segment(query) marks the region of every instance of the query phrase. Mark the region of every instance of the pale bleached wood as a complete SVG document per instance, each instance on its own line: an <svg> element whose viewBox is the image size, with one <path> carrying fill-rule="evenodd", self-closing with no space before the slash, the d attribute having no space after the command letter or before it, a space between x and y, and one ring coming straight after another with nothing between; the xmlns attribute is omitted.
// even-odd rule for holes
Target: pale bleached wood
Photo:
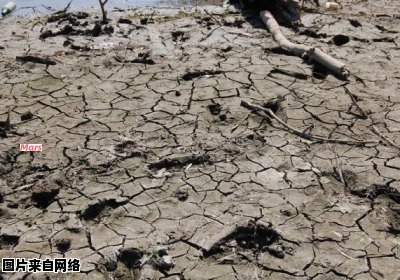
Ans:
<svg viewBox="0 0 400 280"><path fill-rule="evenodd" d="M350 73L345 64L325 53L321 50L317 48L308 46L303 44L299 44L291 42L284 36L281 30L279 25L272 14L268 10L264 10L260 12L261 21L262 20L266 26L268 30L272 35L275 41L277 41L281 47L288 50L294 54L310 62L314 62L320 65L342 79L346 79L349 77Z"/></svg>

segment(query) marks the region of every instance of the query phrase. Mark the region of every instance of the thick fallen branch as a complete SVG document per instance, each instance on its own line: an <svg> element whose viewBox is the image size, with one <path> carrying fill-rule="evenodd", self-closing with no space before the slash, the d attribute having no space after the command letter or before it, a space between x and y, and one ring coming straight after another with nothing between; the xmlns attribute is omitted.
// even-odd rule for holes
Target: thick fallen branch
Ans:
<svg viewBox="0 0 400 280"><path fill-rule="evenodd" d="M330 56L319 49L301 44L293 43L288 40L283 34L277 22L272 14L268 10L264 10L260 12L260 16L262 20L266 26L268 30L272 35L275 41L279 43L281 47L290 51L297 56L309 61L314 62L322 66L337 76L343 79L347 79L349 77L350 73L345 64Z"/></svg>
<svg viewBox="0 0 400 280"><path fill-rule="evenodd" d="M254 112L260 111L265 113L268 117L274 119L283 126L289 131L305 139L315 141L322 142L335 143L351 145L358 145L375 144L379 144L379 141L373 140L353 140L333 139L304 132L292 127L286 123L277 116L276 116L272 110L256 105L251 104L245 101L241 101L241 106Z"/></svg>

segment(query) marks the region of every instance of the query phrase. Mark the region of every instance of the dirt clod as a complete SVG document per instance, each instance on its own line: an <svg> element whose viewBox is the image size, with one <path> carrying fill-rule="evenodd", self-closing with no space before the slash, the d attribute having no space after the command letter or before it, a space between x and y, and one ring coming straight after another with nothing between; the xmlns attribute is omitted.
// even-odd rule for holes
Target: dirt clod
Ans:
<svg viewBox="0 0 400 280"><path fill-rule="evenodd" d="M68 251L71 245L71 240L69 239L60 239L62 240L57 240L55 243L55 245L58 251L62 253L64 253Z"/></svg>
<svg viewBox="0 0 400 280"><path fill-rule="evenodd" d="M20 237L15 235L2 234L1 236L0 234L0 249L5 250L9 249L15 246L19 243Z"/></svg>
<svg viewBox="0 0 400 280"><path fill-rule="evenodd" d="M347 44L350 40L349 36L343 35L337 35L333 37L333 41L336 46L341 46Z"/></svg>
<svg viewBox="0 0 400 280"><path fill-rule="evenodd" d="M220 104L216 103L217 104L212 104L208 105L208 109L210 110L211 114L215 115L219 115L220 114L222 110L222 106Z"/></svg>
<svg viewBox="0 0 400 280"><path fill-rule="evenodd" d="M40 181L34 186L32 190L32 194L31 198L33 202L34 202L36 207L41 208L45 208L51 204L59 193L60 191L60 186L54 181L50 179L45 179L41 181Z"/></svg>
<svg viewBox="0 0 400 280"><path fill-rule="evenodd" d="M22 114L21 115L21 121L25 121L30 120L32 119L34 115L30 112L32 111L28 111Z"/></svg>
<svg viewBox="0 0 400 280"><path fill-rule="evenodd" d="M144 252L136 248L125 248L121 250L118 256L118 260L122 262L126 267L130 269L138 267L140 265L140 261L143 256Z"/></svg>

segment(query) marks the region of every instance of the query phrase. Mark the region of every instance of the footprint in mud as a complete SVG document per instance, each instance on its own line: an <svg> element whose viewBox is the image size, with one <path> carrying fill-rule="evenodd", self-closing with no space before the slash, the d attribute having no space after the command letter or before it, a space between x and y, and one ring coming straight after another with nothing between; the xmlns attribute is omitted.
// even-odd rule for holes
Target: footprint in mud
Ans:
<svg viewBox="0 0 400 280"><path fill-rule="evenodd" d="M233 226L224 231L219 235L209 239L202 247L204 257L209 258L211 257L220 263L235 262L235 260L230 257L234 252L251 251L257 254L261 252L269 252L269 254L275 257L283 259L286 252L290 252L292 248L286 247L282 244L281 235L273 228L271 224L260 221L249 221L248 223L236 226Z"/></svg>
<svg viewBox="0 0 400 280"><path fill-rule="evenodd" d="M114 209L119 207L128 203L130 201L127 199L104 199L106 200L101 200L90 204L84 209L83 209L79 215L80 219L85 220L93 220L102 214L104 210L110 209Z"/></svg>

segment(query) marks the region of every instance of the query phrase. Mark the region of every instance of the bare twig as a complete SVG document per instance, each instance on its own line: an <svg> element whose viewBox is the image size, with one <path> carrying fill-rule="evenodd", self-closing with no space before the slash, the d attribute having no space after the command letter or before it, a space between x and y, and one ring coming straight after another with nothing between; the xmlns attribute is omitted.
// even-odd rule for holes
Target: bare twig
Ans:
<svg viewBox="0 0 400 280"><path fill-rule="evenodd" d="M335 149L335 158L336 170L340 179L340 181L344 184L346 184L344 179L342 170L341 165L340 163L339 165L338 155Z"/></svg>
<svg viewBox="0 0 400 280"><path fill-rule="evenodd" d="M344 88L346 92L350 97L352 101L352 102L357 109L360 113L363 119L368 119L368 115L358 104L356 98L353 93L344 86Z"/></svg>
<svg viewBox="0 0 400 280"><path fill-rule="evenodd" d="M234 132L239 126L239 125L245 121L250 117L251 113L248 113L246 117L239 121L236 125L231 128L231 132Z"/></svg>
<svg viewBox="0 0 400 280"><path fill-rule="evenodd" d="M42 4L41 6L45 8L46 10L50 11L54 10L49 6L46 6Z"/></svg>
<svg viewBox="0 0 400 280"><path fill-rule="evenodd" d="M218 26L213 29L207 34L200 39L199 42L202 42L211 36L213 32L222 27L221 25L219 26Z"/></svg>
<svg viewBox="0 0 400 280"><path fill-rule="evenodd" d="M382 134L377 128L375 125L372 125L372 130L382 139L392 146L400 150L400 146L395 143L387 137Z"/></svg>
<svg viewBox="0 0 400 280"><path fill-rule="evenodd" d="M350 73L345 64L332 57L325 53L321 50L317 48L307 46L303 44L298 44L290 42L283 34L277 22L272 14L268 10L264 10L260 12L260 16L262 20L273 37L280 45L282 47L290 51L297 56L309 61L313 61L324 67L337 76L343 79L347 79L349 77Z"/></svg>
<svg viewBox="0 0 400 280"><path fill-rule="evenodd" d="M267 108L264 108L260 106L251 104L245 101L241 101L241 106L247 109L251 110L255 112L259 111L264 112L267 116L265 117L270 117L274 119L283 126L289 131L305 139L309 140L322 142L335 143L351 145L359 145L374 144L378 144L380 141L372 140L351 140L333 139L322 136L315 135L301 131L289 125L275 115L273 111Z"/></svg>
<svg viewBox="0 0 400 280"><path fill-rule="evenodd" d="M346 92L351 98L352 102L356 107L362 116L363 119L368 119L372 121L373 122L369 117L367 113L360 107L353 93L351 93L345 86L344 88ZM384 141L388 144L400 150L400 146L398 145L387 137L382 134L375 125L372 125L372 131L376 134Z"/></svg>
<svg viewBox="0 0 400 280"><path fill-rule="evenodd" d="M221 22L215 17L213 16L215 15L213 15L206 10L204 10L206 14L212 18L218 25L222 26Z"/></svg>
<svg viewBox="0 0 400 280"><path fill-rule="evenodd" d="M54 14L59 14L67 12L70 7L70 6L73 1L74 0L71 0L64 9L59 10L53 13Z"/></svg>
<svg viewBox="0 0 400 280"><path fill-rule="evenodd" d="M108 1L109 0L99 0L100 8L101 6L102 18L102 23L107 23L107 13L105 9L105 6Z"/></svg>
<svg viewBox="0 0 400 280"><path fill-rule="evenodd" d="M340 250L337 249L338 252L344 256L352 260L355 260L357 258L354 258L346 254Z"/></svg>

